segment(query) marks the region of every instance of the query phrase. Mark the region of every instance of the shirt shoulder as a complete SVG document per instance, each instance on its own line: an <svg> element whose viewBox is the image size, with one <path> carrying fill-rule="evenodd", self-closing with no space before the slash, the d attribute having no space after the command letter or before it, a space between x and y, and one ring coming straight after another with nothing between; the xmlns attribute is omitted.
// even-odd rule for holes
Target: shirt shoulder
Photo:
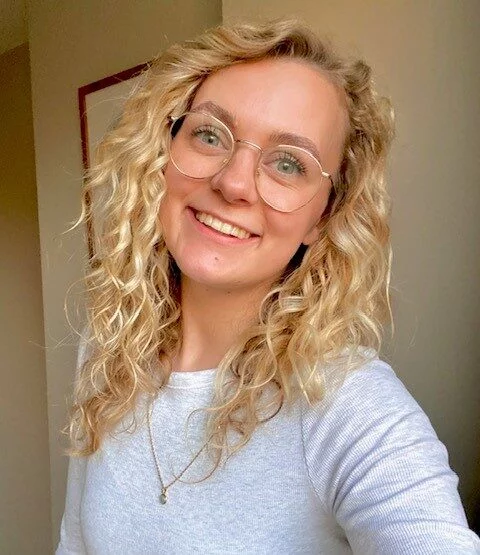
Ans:
<svg viewBox="0 0 480 555"><path fill-rule="evenodd" d="M326 392L324 398L316 404L308 406L306 402L303 403L303 424L305 433L340 432L345 428L360 430L367 428L373 432L377 431L389 422L400 420L402 416L414 414L418 417L418 423L426 431L434 433L428 418L419 405L395 373L391 366L378 358L374 358L358 368L351 371L345 372L341 366L333 366L324 371Z"/></svg>
<svg viewBox="0 0 480 555"><path fill-rule="evenodd" d="M363 553L477 553L478 539L469 529L457 489L458 478L449 466L447 449L439 440L427 416L388 364L375 358L358 369L347 373L335 384L335 369L327 377L327 394L323 400L312 406L304 406L302 413L302 431L307 469L313 486L326 511L330 512L345 532L352 547Z"/></svg>
<svg viewBox="0 0 480 555"><path fill-rule="evenodd" d="M348 455L352 465L356 459L362 460L386 443L392 446L413 442L420 438L438 440L428 417L394 372L390 365L377 358L369 361L359 368L345 373L341 367L327 369L326 374L326 394L322 400L310 406L304 401L302 409L302 430L307 460L313 472L318 464L318 452L323 451L322 461L334 465L336 458L340 463ZM441 445L437 454L443 462L448 461L446 449Z"/></svg>

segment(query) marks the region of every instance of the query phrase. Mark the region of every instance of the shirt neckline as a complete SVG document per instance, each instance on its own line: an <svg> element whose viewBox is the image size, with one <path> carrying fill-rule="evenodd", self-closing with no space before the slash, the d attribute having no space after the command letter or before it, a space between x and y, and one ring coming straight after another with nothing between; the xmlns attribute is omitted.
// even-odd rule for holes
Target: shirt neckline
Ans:
<svg viewBox="0 0 480 555"><path fill-rule="evenodd" d="M166 385L167 388L178 389L196 389L209 386L213 383L215 377L216 369L215 367L210 369L192 371L178 371L172 372Z"/></svg>

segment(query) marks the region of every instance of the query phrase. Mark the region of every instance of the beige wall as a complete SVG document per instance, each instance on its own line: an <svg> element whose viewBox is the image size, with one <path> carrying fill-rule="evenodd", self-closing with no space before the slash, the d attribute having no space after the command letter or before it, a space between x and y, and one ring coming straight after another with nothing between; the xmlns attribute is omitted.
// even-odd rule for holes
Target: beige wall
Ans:
<svg viewBox="0 0 480 555"><path fill-rule="evenodd" d="M28 41L26 14L26 0L2 0L0 7L0 52L1 54L18 46Z"/></svg>
<svg viewBox="0 0 480 555"><path fill-rule="evenodd" d="M391 164L391 187L394 203L392 223L394 250L394 308L397 331L393 343L384 351L400 376L429 415L439 435L449 448L451 463L461 478L460 487L464 502L471 516L479 503L480 467L480 389L478 382L480 363L480 298L478 291L480 268L480 136L480 73L477 68L480 57L480 2L476 0L421 0L339 0L333 1L305 0L223 0L223 15L225 20L247 17L272 18L287 14L301 16L318 31L329 36L347 52L363 56L374 66L380 90L391 97L396 108L398 133Z"/></svg>
<svg viewBox="0 0 480 555"><path fill-rule="evenodd" d="M66 420L66 395L70 393L74 370L75 350L63 312L63 302L69 285L81 277L85 254L84 244L80 234L61 235L78 214L81 182L81 155L77 100L77 88L150 59L171 42L190 37L221 20L221 0L189 0L132 2L128 0L105 2L90 0L79 2L56 2L54 9L48 0L30 2L28 18L31 55L34 119L45 320L46 364L48 386L53 536L55 545L58 540L58 528L64 505L66 459L61 454L59 430Z"/></svg>
<svg viewBox="0 0 480 555"><path fill-rule="evenodd" d="M0 552L12 554L46 554L51 552L50 487L47 412L47 393L43 344L43 318L38 224L28 46L24 44L0 55L0 123L0 250L2 257L0 268L0 434L3 448L0 458Z"/></svg>
<svg viewBox="0 0 480 555"><path fill-rule="evenodd" d="M480 4L475 0L422 2L389 0L284 1L223 0L223 17L274 17L287 13L301 15L321 32L328 33L350 52L362 54L376 67L380 89L392 97L397 109L398 133L391 169L395 209L392 222L395 252L394 282L397 335L387 352L399 374L429 414L439 434L449 448L452 465L461 477L461 490L468 509L473 510L480 474L475 464L479 454L480 390L475 379L480 361L480 348L475 340L480 321L480 300L476 290L480 266L479 225L475 216L480 210L480 170L478 166L480 74L477 70L480 48L476 33L480 15ZM56 3L54 11L47 0L30 2L29 20L45 325L45 340L37 336L40 299L27 292L22 298L30 302L29 320L20 327L37 344L45 343L50 440L53 540L56 545L64 500L66 461L61 455L59 431L65 421L66 399L73 377L75 347L62 312L67 287L81 276L86 253L81 234L61 235L77 214L81 181L81 158L76 94L78 87L151 58L169 42L189 37L221 20L220 0L194 0L130 2L123 0L112 3L91 1ZM18 426L35 422L29 432L30 444L19 442L16 456L32 458L24 449L41 449L46 423L42 408L42 361L37 349L10 341L19 372L2 372L2 392L12 392L1 405L3 423L3 410L16 410L16 398L29 405ZM16 514L35 509L45 521L42 531L49 530L49 514L42 504L48 493L48 454L33 457L37 480L24 490L39 499L38 503L7 499ZM13 241L3 241L6 261L12 249L29 255L23 260L35 264L34 240L19 251ZM8 316L11 329L22 311L16 306L15 316ZM18 463L10 459L6 475L0 468L2 480ZM11 280L13 264L21 265L21 259L12 259L7 278ZM27 274L34 280L35 270L28 267ZM39 545L36 553L48 552ZM37 409L36 419L28 416Z"/></svg>

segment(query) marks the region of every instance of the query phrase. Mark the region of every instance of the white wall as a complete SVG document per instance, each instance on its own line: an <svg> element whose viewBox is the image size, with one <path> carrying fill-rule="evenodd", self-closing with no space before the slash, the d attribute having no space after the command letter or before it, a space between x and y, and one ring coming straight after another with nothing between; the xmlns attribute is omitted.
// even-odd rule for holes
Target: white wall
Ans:
<svg viewBox="0 0 480 555"><path fill-rule="evenodd" d="M478 292L480 269L480 136L480 74L478 67L480 56L480 2L476 0L381 0L242 0L223 0L223 15L225 20L249 17L272 18L287 14L302 17L317 31L332 38L346 52L365 57L375 68L379 90L392 98L397 114L397 138L391 164L391 187L394 203L392 223L394 251L394 309L397 329L393 343L385 351L397 372L429 415L440 437L448 445L452 466L460 476L460 489L470 516L479 504L480 469L478 464L480 452L480 389L478 382L480 363L480 296Z"/></svg>
<svg viewBox="0 0 480 555"><path fill-rule="evenodd" d="M63 303L68 287L82 276L85 248L80 234L61 235L78 215L81 183L81 153L77 93L79 87L150 59L170 43L198 34L203 28L217 24L221 19L221 0L184 0L168 1L146 0L140 3L123 0L112 2L89 0L78 2L53 2L46 0L30 2L28 15L31 58L34 122L45 324L46 365L49 413L53 542L58 542L58 528L64 505L66 459L61 456L60 431L66 420L66 395L70 393L74 370L75 351L63 311Z"/></svg>

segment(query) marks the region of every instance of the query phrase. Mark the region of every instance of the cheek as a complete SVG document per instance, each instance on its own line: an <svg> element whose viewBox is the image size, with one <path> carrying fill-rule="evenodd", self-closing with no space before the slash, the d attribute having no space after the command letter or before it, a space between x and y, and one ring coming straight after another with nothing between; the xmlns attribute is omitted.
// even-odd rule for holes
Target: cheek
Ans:
<svg viewBox="0 0 480 555"><path fill-rule="evenodd" d="M308 245L314 242L318 239L322 225L320 223L328 204L330 196L331 186L326 191L321 193L318 199L314 199L314 203L310 214L307 219L306 231L302 243Z"/></svg>
<svg viewBox="0 0 480 555"><path fill-rule="evenodd" d="M164 172L165 184L165 193L162 200L159 211L159 217L162 224L165 222L175 219L175 210L180 208L185 198L189 192L188 182L179 174L171 164L168 164Z"/></svg>
<svg viewBox="0 0 480 555"><path fill-rule="evenodd" d="M164 174L166 189L166 196L171 200L181 200L193 191L198 187L198 182L188 178L179 173L171 163L168 163L165 169Z"/></svg>
<svg viewBox="0 0 480 555"><path fill-rule="evenodd" d="M274 235L281 239L286 248L295 252L302 243L309 244L313 242L318 235L319 223L328 201L328 193L320 197L313 200L312 202L296 212L285 214L286 213L273 212L269 214L269 228Z"/></svg>

